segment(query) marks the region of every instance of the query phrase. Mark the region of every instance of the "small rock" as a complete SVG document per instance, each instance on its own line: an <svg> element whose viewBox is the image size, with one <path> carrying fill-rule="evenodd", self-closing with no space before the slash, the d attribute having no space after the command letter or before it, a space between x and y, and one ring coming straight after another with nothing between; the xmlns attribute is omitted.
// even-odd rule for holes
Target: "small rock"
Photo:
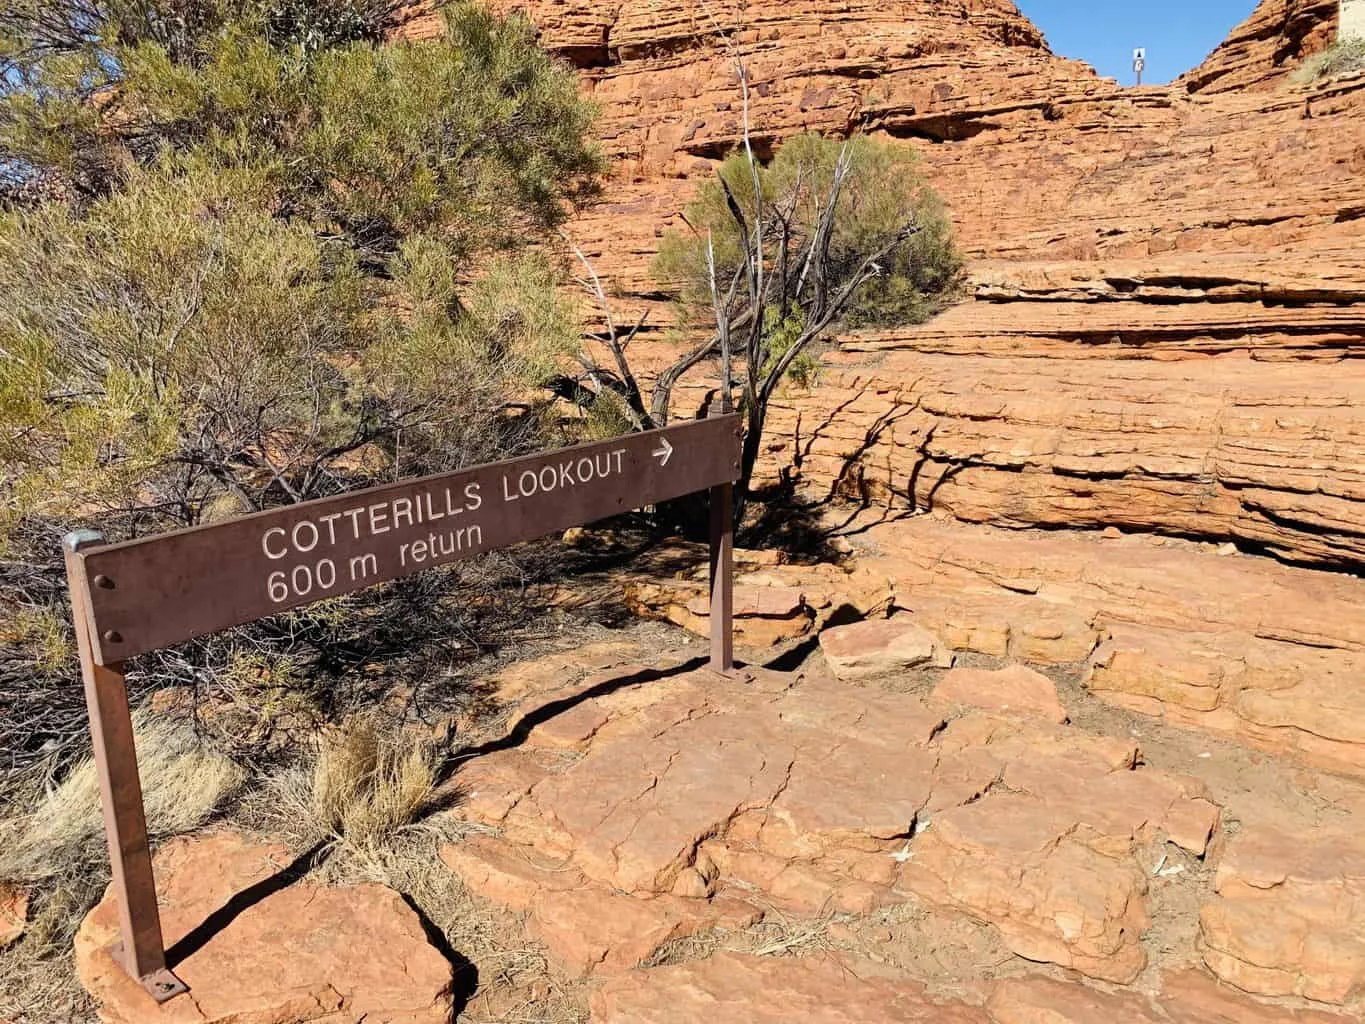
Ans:
<svg viewBox="0 0 1365 1024"><path fill-rule="evenodd" d="M1106 539L1121 539L1124 535L1117 527L1111 526L1105 528L1102 532L1102 536Z"/></svg>
<svg viewBox="0 0 1365 1024"><path fill-rule="evenodd" d="M583 545L587 539L588 535L587 530L582 527L572 527L564 531L561 538L562 542L567 546L574 547L579 547Z"/></svg>
<svg viewBox="0 0 1365 1024"><path fill-rule="evenodd" d="M682 898L695 899L707 899L711 894L711 888L703 874L694 868L687 868L680 872L672 890L673 894Z"/></svg>
<svg viewBox="0 0 1365 1024"><path fill-rule="evenodd" d="M966 668L954 669L946 673L933 692L934 697L956 703L1038 717L1058 723L1067 721L1067 715L1058 698L1055 684L1047 676L1021 665L1012 665L996 671Z"/></svg>
<svg viewBox="0 0 1365 1024"><path fill-rule="evenodd" d="M170 1024L302 1024L315 1021L337 1024L386 1021L405 1024L443 1024L449 1020L452 965L428 941L420 920L397 892L379 885L327 887L297 882L244 907L174 969L193 994L170 1001L160 1013L145 990L113 960L108 947L117 939L119 908L109 893L83 921L75 942L77 969L83 986L101 1004L100 1017L105 1024L143 1024L154 1019ZM283 847L262 845L230 832L174 840L157 851L155 867L164 933L169 946L196 929L239 894L268 879L290 862L291 854Z"/></svg>
<svg viewBox="0 0 1365 1024"><path fill-rule="evenodd" d="M1216 549L1216 554L1220 556L1227 556L1237 554L1238 550L1237 546L1233 543L1229 542L1223 544Z"/></svg>
<svg viewBox="0 0 1365 1024"><path fill-rule="evenodd" d="M842 681L852 681L890 674L919 666L935 665L946 668L951 662L951 654L933 634L915 624L909 616L896 616L889 619L859 622L826 630L820 636L820 645L833 674Z"/></svg>
<svg viewBox="0 0 1365 1024"><path fill-rule="evenodd" d="M0 885L0 950L17 941L25 931L29 896L27 891L14 886Z"/></svg>

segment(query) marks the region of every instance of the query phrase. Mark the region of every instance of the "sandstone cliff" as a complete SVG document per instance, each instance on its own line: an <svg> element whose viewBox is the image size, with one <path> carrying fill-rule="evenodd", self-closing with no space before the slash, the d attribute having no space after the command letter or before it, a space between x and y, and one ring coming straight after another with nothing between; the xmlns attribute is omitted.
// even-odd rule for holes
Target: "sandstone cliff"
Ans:
<svg viewBox="0 0 1365 1024"><path fill-rule="evenodd" d="M816 488L839 482L867 497L1006 526L1111 526L1228 541L1302 562L1352 568L1365 564L1365 375L1354 360L1365 332L1365 80L1298 86L1286 73L1334 33L1335 0L1266 0L1203 65L1172 86L1126 88L1050 51L1041 35L1008 0L756 3L536 0L523 4L548 46L581 68L585 89L602 107L602 140L616 162L608 201L575 222L572 234L599 267L628 319L649 308L653 325L666 324L668 290L650 277L648 260L694 188L741 136L733 54L741 54L753 76L753 131L761 150L800 130L879 133L919 147L933 183L949 202L970 266L971 299L924 327L842 339L831 348L819 387L787 396L775 424L769 474L797 465Z"/></svg>
<svg viewBox="0 0 1365 1024"><path fill-rule="evenodd" d="M1207 60L1179 80L1192 92L1203 91L1216 92L1274 86L1307 57L1323 50L1335 40L1339 0L1267 0L1258 5L1253 13L1230 33L1229 37Z"/></svg>

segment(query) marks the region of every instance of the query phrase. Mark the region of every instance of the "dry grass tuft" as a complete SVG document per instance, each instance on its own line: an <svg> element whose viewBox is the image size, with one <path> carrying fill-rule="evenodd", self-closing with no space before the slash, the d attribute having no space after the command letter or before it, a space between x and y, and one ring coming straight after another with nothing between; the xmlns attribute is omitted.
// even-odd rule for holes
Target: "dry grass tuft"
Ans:
<svg viewBox="0 0 1365 1024"><path fill-rule="evenodd" d="M329 855L346 852L379 858L432 809L440 752L434 743L418 739L375 714L358 715L320 736L313 761L278 773L253 797L245 815L255 829L273 837L282 838L301 849L322 843L332 847Z"/></svg>
<svg viewBox="0 0 1365 1024"><path fill-rule="evenodd" d="M430 743L413 742L401 732L385 733L373 717L365 716L352 719L323 741L312 779L312 805L315 818L330 834L355 846L373 847L404 827L417 821L433 796L436 782L436 755Z"/></svg>
<svg viewBox="0 0 1365 1024"><path fill-rule="evenodd" d="M83 916L100 897L110 878L98 786L92 759L78 764L58 786L16 796L9 806L25 810L0 822L0 880L18 883L32 890L31 916L22 940L0 954L0 1018L35 1024L93 1019L88 999L75 980L70 943ZM238 792L245 778L241 769L230 760L203 747L189 722L135 713L134 726L149 832L155 840L186 832L201 826Z"/></svg>
<svg viewBox="0 0 1365 1024"><path fill-rule="evenodd" d="M37 885L98 866L102 884L107 875L106 852L98 781L93 760L88 758L75 767L64 780L41 797L29 812L0 822L0 879ZM135 713L134 730L149 833L154 840L188 832L204 823L241 787L245 773L230 760L203 747L189 722Z"/></svg>

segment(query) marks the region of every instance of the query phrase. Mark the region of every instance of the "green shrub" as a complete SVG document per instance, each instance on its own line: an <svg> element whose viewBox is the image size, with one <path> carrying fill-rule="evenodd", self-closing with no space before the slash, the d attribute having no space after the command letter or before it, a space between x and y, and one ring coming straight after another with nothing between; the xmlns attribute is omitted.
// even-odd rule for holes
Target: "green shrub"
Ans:
<svg viewBox="0 0 1365 1024"><path fill-rule="evenodd" d="M841 317L846 326L892 326L924 322L950 299L960 279L962 260L944 204L923 178L917 153L911 148L858 136L847 142L851 170L835 213L827 272L832 282L848 277L867 252L875 251L912 217L919 230L894 252L878 275L860 288ZM726 286L740 259L740 236L719 181L708 182L685 212L691 229L672 232L664 238L654 266L655 277L679 287L682 310L687 320L707 319L712 308L705 253L708 237L714 246L719 280ZM794 252L816 226L844 142L806 133L786 141L760 175L768 215L791 208L789 251ZM746 215L752 217L756 207L751 172L744 154L735 154L719 171ZM763 226L771 239L782 228L775 222Z"/></svg>
<svg viewBox="0 0 1365 1024"><path fill-rule="evenodd" d="M0 531L26 517L97 517L116 533L139 532L314 497L398 471L443 469L515 452L535 440L538 409L525 399L576 341L577 325L549 265L529 251L595 190L601 158L587 139L594 111L578 98L575 78L538 48L524 18L499 19L468 3L448 8L448 37L417 44L373 45L400 5L364 0L310 4L240 0L105 0L92 27L85 4L13 3L0 16L0 56L10 88L0 94L0 174L62 182L64 197L14 207L0 217L0 351L0 452L5 466Z"/></svg>

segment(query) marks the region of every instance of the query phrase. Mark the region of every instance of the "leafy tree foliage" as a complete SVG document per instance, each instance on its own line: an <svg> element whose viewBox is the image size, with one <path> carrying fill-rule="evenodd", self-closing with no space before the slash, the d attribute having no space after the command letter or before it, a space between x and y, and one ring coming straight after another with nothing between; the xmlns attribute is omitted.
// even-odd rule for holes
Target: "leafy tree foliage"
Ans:
<svg viewBox="0 0 1365 1024"><path fill-rule="evenodd" d="M16 767L80 751L85 727L65 633L60 534L89 521L114 539L199 523L410 474L458 467L538 446L546 428L544 383L580 335L538 245L594 190L602 160L588 140L594 111L579 98L575 77L540 51L524 18L499 19L468 3L447 5L445 37L411 44L388 41L408 5L384 0L7 0L0 4L0 552L0 661L1 748ZM317 608L145 660L151 679L235 691L233 664L336 664L344 652L413 648L424 622L434 643L471 631L480 611L440 602L442 581L407 581L422 600L371 594L363 617ZM263 708L279 703L255 693L232 706Z"/></svg>
<svg viewBox="0 0 1365 1024"><path fill-rule="evenodd" d="M6 516L116 515L122 532L199 522L203 517L315 497L383 474L445 468L524 447L536 428L536 408L524 399L577 337L548 265L527 251L594 190L601 159L586 139L594 112L578 98L574 77L536 47L529 24L465 4L449 7L446 39L378 46L401 6L372 0L78 0L62 3L21 0L0 13L0 55L7 84L0 103L0 153L10 182L51 182L44 199L13 203L0 221L0 454L5 455Z"/></svg>

